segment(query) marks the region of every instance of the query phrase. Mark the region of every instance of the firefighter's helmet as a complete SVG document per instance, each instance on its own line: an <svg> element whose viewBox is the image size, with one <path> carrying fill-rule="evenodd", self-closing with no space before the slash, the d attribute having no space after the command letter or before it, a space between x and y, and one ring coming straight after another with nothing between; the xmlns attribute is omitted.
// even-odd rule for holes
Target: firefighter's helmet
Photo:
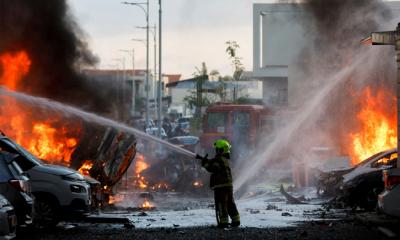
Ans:
<svg viewBox="0 0 400 240"><path fill-rule="evenodd" d="M227 140L221 139L219 139L214 142L214 148L217 149L223 149L223 153L230 153L231 146L229 142Z"/></svg>

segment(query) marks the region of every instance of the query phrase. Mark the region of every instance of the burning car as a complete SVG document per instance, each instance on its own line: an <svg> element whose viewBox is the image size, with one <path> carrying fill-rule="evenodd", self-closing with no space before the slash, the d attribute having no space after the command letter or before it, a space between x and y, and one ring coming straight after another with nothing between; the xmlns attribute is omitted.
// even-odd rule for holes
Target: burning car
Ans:
<svg viewBox="0 0 400 240"><path fill-rule="evenodd" d="M384 184L382 180L382 170L393 168L397 165L397 149L391 149L389 150L380 152L370 157L349 169L329 172L322 172L319 177L318 182L318 192L323 196L330 197L334 197L337 202L343 203L347 206L356 207L360 207L367 210L372 210L376 205L379 192L380 194L384 189Z"/></svg>

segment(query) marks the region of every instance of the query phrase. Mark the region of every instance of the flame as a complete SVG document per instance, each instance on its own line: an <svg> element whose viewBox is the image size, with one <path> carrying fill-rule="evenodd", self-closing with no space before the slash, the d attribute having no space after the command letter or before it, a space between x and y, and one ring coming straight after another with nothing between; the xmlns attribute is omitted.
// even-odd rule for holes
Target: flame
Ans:
<svg viewBox="0 0 400 240"><path fill-rule="evenodd" d="M33 136L29 142L28 149L33 154L38 157L44 159L57 159L61 156L62 160L69 162L73 151L78 141L74 138L69 138L61 139L57 135L57 129L53 128L47 124L43 123L37 123L33 125L32 132Z"/></svg>
<svg viewBox="0 0 400 240"><path fill-rule="evenodd" d="M0 78L0 84L5 86L9 89L15 91L22 78L26 76L30 69L31 64L31 60L29 59L28 54L24 51L20 51L13 54L11 53L6 53L0 56L0 62L3 67L3 72Z"/></svg>
<svg viewBox="0 0 400 240"><path fill-rule="evenodd" d="M87 176L91 175L89 173L92 167L93 167L93 163L91 161L87 160L85 161L84 161L83 165L80 167L78 171L82 174ZM104 187L106 187L105 185Z"/></svg>
<svg viewBox="0 0 400 240"><path fill-rule="evenodd" d="M204 186L202 185L204 184L200 181L194 181L192 185L197 188Z"/></svg>
<svg viewBox="0 0 400 240"><path fill-rule="evenodd" d="M148 186L146 179L140 174L149 167L149 164L145 162L145 157L141 154L137 154L136 157L135 167L135 171L136 181L135 179L136 184L135 184L138 188L142 189L146 189Z"/></svg>
<svg viewBox="0 0 400 240"><path fill-rule="evenodd" d="M48 113L40 111L36 109L33 110L31 106L23 105L11 98L2 96L0 104L0 112L7 115L0 117L0 129L37 157L53 163L57 163L69 166L72 154L78 143L78 137L80 134L80 128L75 125L71 127L71 123L67 124L56 114L49 115ZM14 53L6 53L0 54L0 70L2 70L0 77L0 85L4 86L11 90L16 91L21 90L21 87L27 88L26 84L22 85L22 81L29 72L32 64L27 51L19 51Z"/></svg>
<svg viewBox="0 0 400 240"><path fill-rule="evenodd" d="M385 102L389 101L393 101L395 107L396 99L393 95L381 90L378 91L376 95L373 95L369 87L362 92L361 100L362 98L362 109L358 112L357 117L360 127L358 131L350 133L350 137L352 146L350 150L350 154L353 164L356 164L365 159L381 151L396 147L397 143L397 128L396 126L397 122L396 111L392 109L387 110L383 108Z"/></svg>
<svg viewBox="0 0 400 240"><path fill-rule="evenodd" d="M110 194L109 199L108 203L111 205L111 204L115 204L123 201L124 199L124 195L118 194L117 195L113 195L115 196L111 195Z"/></svg>
<svg viewBox="0 0 400 240"><path fill-rule="evenodd" d="M139 154L137 154L135 166L135 172L136 174L140 174L142 171L146 170L149 166L149 164L145 162L145 159L143 155Z"/></svg>
<svg viewBox="0 0 400 240"><path fill-rule="evenodd" d="M154 207L145 197L145 201L142 203L141 208L146 209L150 209Z"/></svg>

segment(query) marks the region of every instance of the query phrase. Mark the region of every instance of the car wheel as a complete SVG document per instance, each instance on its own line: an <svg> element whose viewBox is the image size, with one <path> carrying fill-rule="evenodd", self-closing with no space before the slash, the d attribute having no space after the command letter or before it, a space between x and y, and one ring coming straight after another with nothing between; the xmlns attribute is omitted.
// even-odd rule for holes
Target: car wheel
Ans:
<svg viewBox="0 0 400 240"><path fill-rule="evenodd" d="M58 211L57 203L48 199L42 198L36 198L34 204L34 216L33 221L36 226L41 227L48 228L55 227L58 223L59 221L57 215L57 209Z"/></svg>

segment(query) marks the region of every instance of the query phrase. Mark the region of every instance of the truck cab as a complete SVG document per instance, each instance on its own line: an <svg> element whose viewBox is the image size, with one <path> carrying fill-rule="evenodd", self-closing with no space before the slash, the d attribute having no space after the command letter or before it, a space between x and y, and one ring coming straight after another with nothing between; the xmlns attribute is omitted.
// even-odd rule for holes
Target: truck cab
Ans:
<svg viewBox="0 0 400 240"><path fill-rule="evenodd" d="M228 104L216 104L208 107L203 120L203 132L199 139L203 150L208 153L212 152L212 145L214 141L221 138L226 139L232 143L232 155L233 163L239 157L246 154L256 147L259 138L272 127L272 123L269 118L271 115L268 109L261 105L250 105Z"/></svg>

